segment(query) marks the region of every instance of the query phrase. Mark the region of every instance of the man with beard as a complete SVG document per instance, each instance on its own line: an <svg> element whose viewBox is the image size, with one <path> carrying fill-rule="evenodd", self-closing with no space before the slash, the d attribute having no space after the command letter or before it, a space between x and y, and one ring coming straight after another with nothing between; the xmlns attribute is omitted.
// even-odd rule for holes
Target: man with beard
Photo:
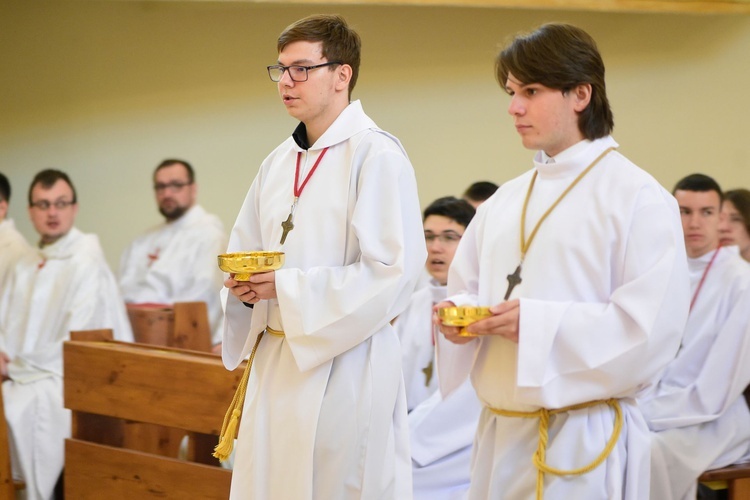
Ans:
<svg viewBox="0 0 750 500"><path fill-rule="evenodd" d="M170 305L175 302L204 301L207 305L214 344L219 342L218 336L221 311L218 293L222 286L223 276L216 263L216 256L226 250L226 237L223 225L217 216L208 213L196 203L197 193L194 170L187 161L168 158L156 167L153 177L156 200L160 212L166 219L164 223L152 228L132 242L123 253L120 263L120 287L126 303L133 304L151 303Z"/></svg>

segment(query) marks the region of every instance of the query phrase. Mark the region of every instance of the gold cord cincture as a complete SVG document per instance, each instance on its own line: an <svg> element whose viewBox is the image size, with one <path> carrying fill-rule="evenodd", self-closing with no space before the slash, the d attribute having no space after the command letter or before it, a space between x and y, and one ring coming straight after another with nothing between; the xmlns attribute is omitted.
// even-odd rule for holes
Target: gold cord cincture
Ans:
<svg viewBox="0 0 750 500"><path fill-rule="evenodd" d="M622 411L618 399L612 398L610 399L587 402L551 410L544 408L534 411L526 412L506 410L488 407L491 412L500 416L522 418L539 418L539 439L537 451L533 455L532 461L537 470L536 495L537 500L543 500L544 477L545 473L561 476L576 476L588 473L603 463L614 448L619 438L622 428ZM549 417L556 414L597 406L604 404L610 406L615 412L614 424L612 434L604 449L597 458L587 465L576 469L565 470L552 467L546 463L546 452L548 441Z"/></svg>
<svg viewBox="0 0 750 500"><path fill-rule="evenodd" d="M272 329L267 327L265 331L260 333L257 338L252 350L246 366L230 405L225 415L220 436L219 444L215 448L213 456L223 462L227 460L232 452L245 399L249 376L257 349L262 338L266 332L274 336L280 337L284 337L284 332Z"/></svg>

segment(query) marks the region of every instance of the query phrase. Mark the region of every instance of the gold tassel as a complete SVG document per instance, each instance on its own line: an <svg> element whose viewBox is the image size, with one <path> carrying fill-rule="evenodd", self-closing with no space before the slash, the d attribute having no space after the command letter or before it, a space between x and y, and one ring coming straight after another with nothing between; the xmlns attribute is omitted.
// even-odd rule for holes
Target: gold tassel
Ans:
<svg viewBox="0 0 750 500"><path fill-rule="evenodd" d="M213 456L223 462L227 460L233 451L234 441L237 431L241 411L237 409L234 409L229 422L225 430L221 435L219 444L215 448Z"/></svg>
<svg viewBox="0 0 750 500"><path fill-rule="evenodd" d="M256 351L264 333L262 331L257 338L244 372L230 405L225 415L220 436L219 444L215 447L213 456L223 462L227 460L233 451L234 441L237 435L238 427L240 418L244 404L247 386L251 369Z"/></svg>

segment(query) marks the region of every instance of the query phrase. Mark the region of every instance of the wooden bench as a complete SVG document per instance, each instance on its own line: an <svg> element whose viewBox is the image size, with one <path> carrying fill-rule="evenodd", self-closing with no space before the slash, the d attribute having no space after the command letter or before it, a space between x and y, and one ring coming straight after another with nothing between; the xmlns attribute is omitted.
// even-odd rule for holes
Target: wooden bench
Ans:
<svg viewBox="0 0 750 500"><path fill-rule="evenodd" d="M209 457L212 449L202 449L199 439L191 439L186 461L127 448L122 430L125 422L133 421L160 425L183 430L192 436L209 435L215 441L220 432L224 414L242 374L243 366L232 372L226 370L217 356L174 349L116 342L85 342L71 341L64 344L64 403L73 413L72 438L66 441L65 498L124 500L133 498L228 499L231 472L216 466L198 463Z"/></svg>
<svg viewBox="0 0 750 500"><path fill-rule="evenodd" d="M706 471L699 478L699 482L704 483L713 489L728 489L728 500L750 500L750 464L736 464L724 468ZM745 400L750 408L750 386L748 386L743 393Z"/></svg>
<svg viewBox="0 0 750 500"><path fill-rule="evenodd" d="M206 302L178 302L171 306L155 304L127 304L127 310L136 343L156 345L203 352L211 352L212 345ZM123 430L126 447L177 458L185 433L175 429L171 429L161 426L127 421ZM212 437L204 436L195 438L203 441L198 446L209 447L216 446Z"/></svg>
<svg viewBox="0 0 750 500"><path fill-rule="evenodd" d="M738 464L719 469L711 470L705 472L700 476L699 481L706 484L714 489L728 489L728 500L750 500L750 464Z"/></svg>

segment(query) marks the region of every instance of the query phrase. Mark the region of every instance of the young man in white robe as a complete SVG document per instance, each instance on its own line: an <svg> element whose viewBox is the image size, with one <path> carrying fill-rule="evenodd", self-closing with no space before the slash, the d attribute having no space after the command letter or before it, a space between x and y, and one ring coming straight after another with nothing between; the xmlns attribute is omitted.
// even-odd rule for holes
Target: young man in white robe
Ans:
<svg viewBox="0 0 750 500"><path fill-rule="evenodd" d="M74 187L66 174L57 170L43 170L33 179L29 192L29 215L40 237L39 248L20 260L0 298L0 370L14 475L26 482L26 499L48 500L63 469L64 455L64 439L70 436L71 427L70 412L63 407L63 344L72 330L101 329L111 328L117 340L132 341L132 334L126 313L115 279L106 262L97 237L91 234L84 234L73 226L78 209Z"/></svg>
<svg viewBox="0 0 750 500"><path fill-rule="evenodd" d="M0 294L4 289L6 280L20 258L31 250L29 245L26 240L15 227L13 220L8 217L8 212L11 193L11 186L8 179L4 174L0 173Z"/></svg>
<svg viewBox="0 0 750 500"><path fill-rule="evenodd" d="M124 300L129 304L161 304L170 306L176 302L202 301L206 303L212 334L212 342L215 346L221 342L221 319L222 313L219 294L222 287L223 275L217 266L217 256L226 250L227 239L223 224L217 216L206 212L204 208L197 204L197 185L193 167L185 160L167 159L158 165L153 173L154 190L158 208L165 221L136 238L124 251L120 259L119 284Z"/></svg>
<svg viewBox="0 0 750 500"><path fill-rule="evenodd" d="M458 244L476 209L466 201L450 196L437 199L424 210L424 233L428 254L426 268L432 279L428 285L414 292L408 307L393 323L402 346L402 360L408 409L413 476L414 500L459 500L469 488L471 449L481 407L469 380L445 399L439 392L434 364L436 342L447 342L442 336L438 335L432 322L433 305L446 300L448 271Z"/></svg>
<svg viewBox="0 0 750 500"><path fill-rule="evenodd" d="M674 198L651 177L618 152L610 134L614 124L605 91L603 62L593 39L580 28L563 24L546 24L530 34L516 37L498 56L496 63L497 80L510 96L509 112L525 147L536 151L533 170L504 184L480 209L461 240L448 276L449 300L436 306L474 305L491 307L492 316L468 326L468 332L479 337L459 336L460 329L441 325L441 331L456 344L437 352L441 391L448 395L469 375L484 407L479 423L474 448L469 499L522 499L547 497L557 499L648 499L650 442L649 429L634 399L643 388L652 384L677 351L688 310L687 271L678 210Z"/></svg>
<svg viewBox="0 0 750 500"><path fill-rule="evenodd" d="M678 182L674 191L681 213L690 276L691 308L680 349L654 389L638 400L652 431L651 499L696 499L697 478L706 470L750 460L750 414L743 392L750 381L750 267L741 257L737 246L720 246L720 214L722 199L721 189L714 179L702 174L693 174Z"/></svg>
<svg viewBox="0 0 750 500"><path fill-rule="evenodd" d="M285 263L281 270L253 275L248 283L225 279L223 358L228 369L234 369L257 345L244 404L235 457L231 499L409 499L412 495L407 421L399 342L390 323L406 307L426 257L415 177L409 160L399 141L379 128L363 111L359 101L349 102L357 78L360 58L360 38L340 16L319 15L305 18L287 27L278 39L278 62L267 68L288 113L301 122L292 134L267 157L250 188L230 236L229 251L284 251Z"/></svg>

